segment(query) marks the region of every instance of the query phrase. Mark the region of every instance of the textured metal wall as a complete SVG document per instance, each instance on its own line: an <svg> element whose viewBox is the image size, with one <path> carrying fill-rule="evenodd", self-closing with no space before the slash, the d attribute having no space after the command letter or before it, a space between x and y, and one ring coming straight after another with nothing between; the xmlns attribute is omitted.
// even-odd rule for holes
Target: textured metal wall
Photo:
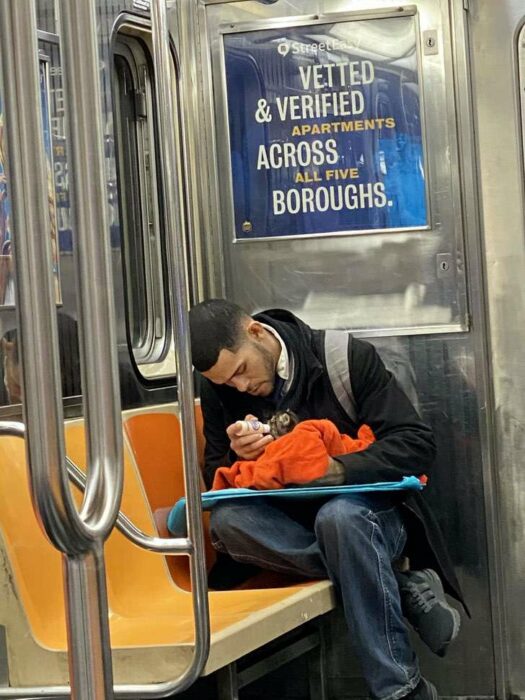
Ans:
<svg viewBox="0 0 525 700"><path fill-rule="evenodd" d="M457 104L446 127L453 142L459 133L456 169L459 173L453 203L444 198L439 207L454 206L455 216L448 218L454 245L464 237L471 326L470 333L440 333L380 340L397 346L415 369L422 411L436 431L440 453L428 493L442 525L473 616L464 620L461 636L445 660L439 660L416 643L424 673L438 684L441 695L504 696L511 694L525 698L525 613L525 473L522 464L525 448L525 366L524 356L525 248L522 136L518 76L518 35L525 18L524 0L470 0L470 11L465 13L463 0L440 1L433 12L446 33L449 61L445 94ZM186 113L187 137L196 143L202 169L200 209L203 214L202 259L192 261L197 268L210 271L207 288L216 293L232 288L254 307L271 302L298 309L309 284L292 263L282 266L268 243L257 244L257 252L245 254L252 277L242 277L234 259L220 270L225 241L220 221L229 220L219 185L219 173L228 171L223 150L215 148L215 105L211 102L212 70L208 70L209 46L216 38L205 34L226 19L245 20L324 11L383 6L389 2L312 3L282 2L267 6L255 2L200 8L202 73L199 87L202 112L198 121ZM368 263L382 280L382 297L388 306L388 279L393 273L401 286L422 274L419 263L434 271L433 249L424 246L411 258L409 238L394 244L382 243L379 254L371 245ZM335 698L363 694L363 687L344 634L344 622L336 616L331 636L330 684ZM114 177L108 35L117 11L132 8L132 0L101 3L99 16L104 47L102 79L104 83L103 109L107 115L108 197L114 197ZM69 259L63 259L66 309L74 315L74 283ZM54 31L53 2L41 2L40 29ZM130 379L128 388L133 406L156 399ZM354 273L354 296L371 294L369 275L362 283L358 266ZM328 267L331 257L340 255L339 243L331 249L312 248ZM438 151L434 156L445 165L449 154ZM120 266L120 252L115 248L115 274ZM334 282L334 274L321 271L325 281ZM205 25L206 13L212 13L212 25ZM472 86L474 99L470 112L469 95ZM476 197L478 184L481 204L479 212ZM181 42L174 25L174 43ZM471 62L472 84L466 71ZM176 13L171 13L171 23L176 26ZM300 252L291 245L292 258ZM470 47L465 29L469 25Z"/></svg>
<svg viewBox="0 0 525 700"><path fill-rule="evenodd" d="M501 557L499 570L503 609L502 615L507 668L506 691L510 694L525 698L525 616L523 604L525 597L525 471L522 464L525 451L525 326L523 321L525 304L525 239L523 185L523 123L520 111L520 91L518 79L518 48L519 32L525 20L525 7L522 0L507 0L495 3L490 0L472 0L471 5L471 49L479 157L479 177L482 206L482 229L487 288L495 413L494 418L494 435L496 442L495 494L498 508L496 513ZM525 69L522 62L521 75Z"/></svg>
<svg viewBox="0 0 525 700"><path fill-rule="evenodd" d="M468 324L465 291L464 260L454 93L448 88L453 82L453 56L447 3L422 0L407 6L417 11L417 39L420 46L426 30L437 31L439 49L430 55L420 51L420 99L427 153L426 172L430 211L430 230L319 237L234 241L234 229L231 206L226 204L234 199L229 174L229 139L222 44L223 32L253 30L258 28L294 26L303 16L322 23L344 19L344 13L396 10L400 4L393 1L356 0L350 3L337 0L311 0L303 3L283 2L263 7L257 2L218 4L207 9L208 39L211 51L215 102L213 106L217 137L217 175L220 195L224 282L228 296L252 309L287 306L315 325L334 328L347 328L365 333L373 329L383 334L413 333L466 330ZM362 32L364 56L386 55L395 64L396 46L383 41L379 47L373 44L378 34ZM259 59L263 65L275 47L261 45ZM443 272L438 266L442 255L450 256L450 266ZM276 73L276 85L282 91L286 82ZM269 83L264 89L270 91L276 87ZM269 196L257 191L257 197Z"/></svg>
<svg viewBox="0 0 525 700"><path fill-rule="evenodd" d="M472 613L472 621L465 618L460 638L444 660L438 659L415 640L424 673L437 684L441 695L495 696L501 685L501 613L497 591L499 563L494 522L495 494L488 426L491 415L484 304L475 171L466 24L469 18L462 2L416 3L423 28L438 27L446 56L444 73L430 67L435 90L444 89L446 97L437 105L434 94L425 93L426 109L446 119L452 150L458 133L457 154L448 150L445 164L440 159L444 154L433 132L428 141L434 207L436 240L464 235L471 327L468 333L431 332L407 337L380 338L381 344L394 344L416 371L421 409L435 431L440 451L427 495L440 520ZM316 327L347 325L367 337L366 320L372 336L389 335L376 326L367 306L376 292L385 313L400 318L399 288L412 291L410 283L421 274L428 289L434 290L434 251L408 235L387 240L373 236L361 240L349 239L287 242L283 252L278 243L231 244L230 209L217 175L211 175L208 197L221 202L222 231L207 231L207 256L219 260L221 247L225 252L224 277L217 286L210 285L213 294L225 290L250 309L276 304L290 308ZM252 29L269 18L284 24L288 14L299 18L304 11L322 16L324 12L386 7L384 2L312 2L298 6L290 2L263 7L258 3L215 4L207 10L208 41L211 48L213 71L208 78L217 93L225 88L217 67L220 26L250 22ZM363 695L364 689L345 634L344 622L337 615L331 638L330 676L332 693L338 698ZM215 105L209 103L209 91L203 93L204 114L209 116L205 131L210 141L222 139L225 125L217 109L225 97L219 94ZM440 217L444 207L455 208L451 197L438 190L436 172L452 179L461 203L455 219ZM217 149L216 174L229 170L228 150L223 145ZM313 313L304 303L304 296L312 288L325 296ZM343 303L356 309L351 323L337 323ZM425 324L425 309L414 307L413 314ZM437 304L443 304L437 279Z"/></svg>

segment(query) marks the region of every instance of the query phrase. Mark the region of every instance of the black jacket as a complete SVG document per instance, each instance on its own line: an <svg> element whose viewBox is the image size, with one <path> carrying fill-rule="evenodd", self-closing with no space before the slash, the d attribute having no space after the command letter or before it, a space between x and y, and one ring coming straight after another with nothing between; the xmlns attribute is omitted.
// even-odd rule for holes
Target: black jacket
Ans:
<svg viewBox="0 0 525 700"><path fill-rule="evenodd" d="M327 373L324 352L324 331L312 329L291 313L283 310L272 310L254 316L257 320L275 328L293 356L294 376L288 392L278 401L265 397L254 397L223 385L215 385L202 377L201 398L206 443L205 456L205 479L210 486L217 466L229 465L238 457L229 450L229 440L225 431L227 426L251 412L263 421L278 409L291 408L302 419L326 418L332 420L341 432L355 437L360 426L367 423L372 429L377 440L363 452L337 456L345 468L346 483L351 484L398 480L404 475L430 475L436 449L431 429L423 422L392 374L386 370L374 347L365 341L354 338L349 346L351 381L358 413L356 423L343 410L335 396ZM435 567L441 574L447 591L465 604L438 525L421 493L402 492L399 496L408 533L407 553L413 568Z"/></svg>

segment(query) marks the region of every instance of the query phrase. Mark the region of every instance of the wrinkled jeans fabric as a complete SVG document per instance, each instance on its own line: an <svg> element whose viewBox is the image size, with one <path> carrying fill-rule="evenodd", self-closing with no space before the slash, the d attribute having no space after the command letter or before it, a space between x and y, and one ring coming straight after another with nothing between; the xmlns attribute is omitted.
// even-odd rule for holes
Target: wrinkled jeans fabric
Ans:
<svg viewBox="0 0 525 700"><path fill-rule="evenodd" d="M391 563L401 556L406 542L406 533L395 498L387 494L353 494L339 496L323 501L296 501L276 506L269 498L251 499L249 503L233 502L216 504L211 515L211 534L214 547L219 551L228 553L233 559L283 573L311 578L330 578L340 593L351 640L361 663L363 674L372 696L381 700L396 700L408 694L419 683L420 675L417 659L412 649L402 612L398 586Z"/></svg>

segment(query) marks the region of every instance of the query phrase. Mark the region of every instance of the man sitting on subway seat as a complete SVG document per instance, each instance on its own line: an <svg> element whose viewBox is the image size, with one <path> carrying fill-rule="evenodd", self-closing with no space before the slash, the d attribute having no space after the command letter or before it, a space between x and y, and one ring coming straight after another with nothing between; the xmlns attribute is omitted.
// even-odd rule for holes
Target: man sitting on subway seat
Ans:
<svg viewBox="0 0 525 700"><path fill-rule="evenodd" d="M460 614L446 602L439 571L447 592L464 602L438 526L419 492L352 493L319 500L277 502L263 497L216 504L211 514L211 534L214 547L234 560L247 576L256 567L307 578L330 578L340 594L350 634L372 697L384 700L403 698L437 699L437 689L420 675L418 661L410 642L405 617L433 652L442 656L459 631ZM257 433L239 436L235 422L244 419L266 419L278 410L291 409L302 419L330 419L340 432L354 437L362 424L370 425L376 440L363 451L330 458L327 484L357 484L399 480L403 475L429 473L435 454L434 437L371 344L349 336L342 363L339 358L337 372L345 371L355 400L355 416L346 413L333 390L333 356L326 347L325 331L314 330L287 310L270 310L251 317L236 304L213 298L190 309L191 343L194 367L201 373L201 398L205 439L205 478L210 486L216 469L240 459L257 460L274 437ZM399 570L398 562L408 555L413 570Z"/></svg>

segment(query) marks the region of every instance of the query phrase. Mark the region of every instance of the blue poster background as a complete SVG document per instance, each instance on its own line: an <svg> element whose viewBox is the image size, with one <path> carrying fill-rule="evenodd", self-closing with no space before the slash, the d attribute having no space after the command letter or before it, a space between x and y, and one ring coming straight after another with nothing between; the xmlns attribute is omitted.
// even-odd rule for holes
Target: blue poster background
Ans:
<svg viewBox="0 0 525 700"><path fill-rule="evenodd" d="M424 227L428 223L415 24L413 17L397 17L247 32L224 35L224 46L236 239ZM303 156L299 163L298 148Z"/></svg>

